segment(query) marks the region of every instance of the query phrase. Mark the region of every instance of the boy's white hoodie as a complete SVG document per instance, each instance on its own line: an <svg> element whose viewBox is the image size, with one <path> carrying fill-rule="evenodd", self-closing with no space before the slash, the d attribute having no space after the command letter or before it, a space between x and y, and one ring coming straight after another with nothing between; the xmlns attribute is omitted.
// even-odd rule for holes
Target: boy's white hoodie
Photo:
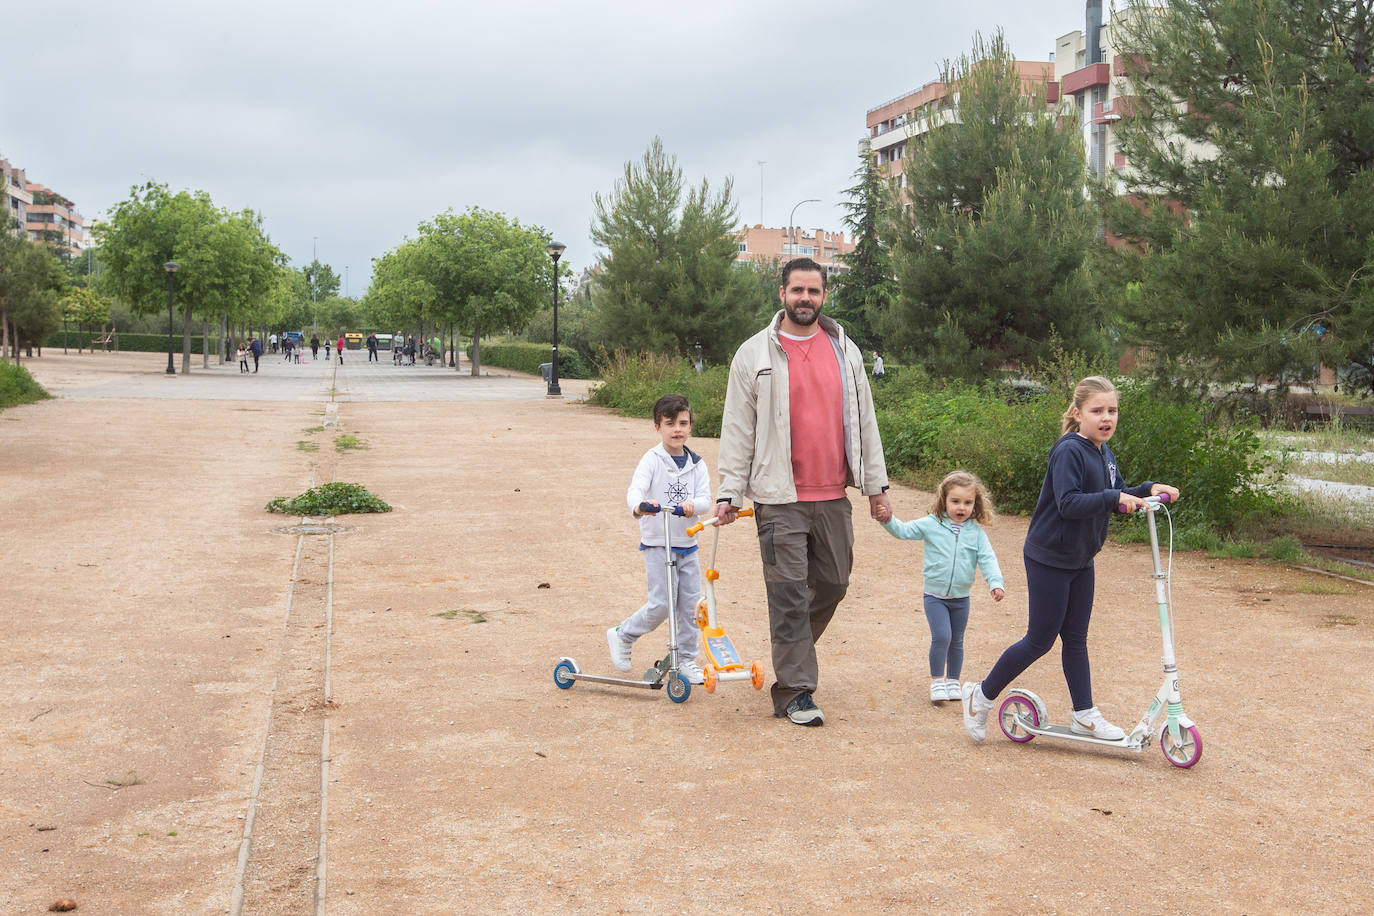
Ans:
<svg viewBox="0 0 1374 916"><path fill-rule="evenodd" d="M643 501L655 501L671 510L672 506L691 501L699 515L712 509L709 477L706 462L689 448L683 447L688 460L681 469L663 445L659 444L644 454L636 468L626 495L627 506L633 511ZM663 521L657 514L640 516L641 543L646 546L663 546ZM671 547L689 547L695 545L695 539L686 535L686 530L695 520L679 516L670 516Z"/></svg>

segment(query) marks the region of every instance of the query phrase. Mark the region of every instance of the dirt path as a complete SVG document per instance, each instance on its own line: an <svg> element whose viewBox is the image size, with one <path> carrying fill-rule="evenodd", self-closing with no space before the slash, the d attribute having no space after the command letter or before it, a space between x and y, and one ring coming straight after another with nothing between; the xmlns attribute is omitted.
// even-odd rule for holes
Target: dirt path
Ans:
<svg viewBox="0 0 1374 916"><path fill-rule="evenodd" d="M35 359L33 373L67 397L0 413L0 539L6 564L0 678L6 697L0 752L0 913L42 913L56 897L75 897L82 913L519 913L774 912L1369 912L1374 902L1364 864L1374 852L1374 823L1364 799L1374 775L1374 743L1358 720L1373 700L1374 589L1256 563L1175 557L1174 589L1184 701L1205 737L1205 756L1190 772L1169 767L1155 746L1140 755L1010 743L994 730L982 747L964 738L956 705L925 700L926 627L918 609L919 552L860 522L852 590L820 648L824 729L801 729L771 718L767 696L735 683L675 706L662 693L552 684L553 663L570 654L588 671L609 673L603 631L641 601L642 569L621 500L634 460L655 441L651 425L543 396L538 379L476 379L428 370L273 367L248 380L230 369L162 380L156 354ZM1158 631L1142 548L1110 545L1099 558L1094 650L1096 699L1113 720L1133 722L1158 682ZM1010 593L1001 606L976 595L964 673L977 677L1024 626L1023 519L1004 518L993 530ZM744 523L722 532L722 614L738 649L767 663L767 625L756 545ZM334 536L279 533L300 520L265 514L263 504L330 477L362 483L397 508L391 514L346 517ZM1056 661L1047 656L1022 679L1061 717L1068 698ZM339 427L368 448L337 454L320 423L331 386L339 394ZM894 497L903 518L925 510L927 495L905 489ZM655 646L640 643L634 662L647 668ZM715 442L695 441L714 468Z"/></svg>

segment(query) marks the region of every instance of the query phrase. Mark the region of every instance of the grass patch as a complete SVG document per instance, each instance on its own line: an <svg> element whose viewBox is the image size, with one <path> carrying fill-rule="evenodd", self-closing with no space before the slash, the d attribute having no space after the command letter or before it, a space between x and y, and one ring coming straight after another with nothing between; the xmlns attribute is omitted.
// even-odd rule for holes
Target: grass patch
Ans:
<svg viewBox="0 0 1374 916"><path fill-rule="evenodd" d="M1295 587L1294 591L1301 593L1324 596L1347 595L1352 594L1353 590L1350 586L1337 583L1305 583Z"/></svg>
<svg viewBox="0 0 1374 916"><path fill-rule="evenodd" d="M1254 558L1259 555L1259 548L1253 541L1224 541L1216 547L1208 550L1208 556L1213 558L1244 559Z"/></svg>
<svg viewBox="0 0 1374 916"><path fill-rule="evenodd" d="M473 609L451 609L432 615L444 619L454 619L461 616L466 617L470 622L475 624L488 622L488 618L481 612Z"/></svg>
<svg viewBox="0 0 1374 916"><path fill-rule="evenodd" d="M333 516L351 514L390 512L393 508L357 483L331 482L309 490L289 500L280 496L265 505L266 511L305 516Z"/></svg>
<svg viewBox="0 0 1374 916"><path fill-rule="evenodd" d="M302 429L302 433L311 434L324 431L324 426L315 426L311 427Z"/></svg>
<svg viewBox="0 0 1374 916"><path fill-rule="evenodd" d="M1283 535L1268 543L1266 550L1267 555L1272 559L1284 562L1292 562L1305 561L1308 557L1300 541L1292 535Z"/></svg>
<svg viewBox="0 0 1374 916"><path fill-rule="evenodd" d="M347 434L340 434L334 438L334 446L338 452L343 452L351 450L360 450L368 448L367 444L353 435Z"/></svg>
<svg viewBox="0 0 1374 916"><path fill-rule="evenodd" d="M1311 556L1304 565L1337 575L1366 582L1374 582L1374 569L1344 563L1336 559L1320 556Z"/></svg>
<svg viewBox="0 0 1374 916"><path fill-rule="evenodd" d="M1364 486L1374 486L1374 461L1356 460L1320 460L1308 458L1300 460L1296 458L1287 469L1291 475L1348 484Z"/></svg>
<svg viewBox="0 0 1374 916"><path fill-rule="evenodd" d="M51 398L52 396L36 382L26 368L0 362L0 409L8 408Z"/></svg>
<svg viewBox="0 0 1374 916"><path fill-rule="evenodd" d="M298 440L296 444L297 450L304 452L317 452L320 446L316 443L303 440Z"/></svg>
<svg viewBox="0 0 1374 916"><path fill-rule="evenodd" d="M128 771L123 777L113 777L103 780L103 784L117 789L131 786L144 784L144 780L139 777L134 771Z"/></svg>

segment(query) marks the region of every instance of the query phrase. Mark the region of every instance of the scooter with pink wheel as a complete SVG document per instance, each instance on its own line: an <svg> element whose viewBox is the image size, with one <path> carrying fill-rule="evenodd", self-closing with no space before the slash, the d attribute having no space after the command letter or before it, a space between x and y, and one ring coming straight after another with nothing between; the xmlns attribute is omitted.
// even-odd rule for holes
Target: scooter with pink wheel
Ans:
<svg viewBox="0 0 1374 916"><path fill-rule="evenodd" d="M998 711L998 722L1004 734L1013 741L1024 744L1036 737L1061 739L1086 744L1121 748L1141 752L1157 733L1162 753L1175 767L1188 768L1196 764L1202 755L1203 745L1199 730L1182 708L1174 643L1174 629L1170 575L1172 567L1172 520L1169 516L1170 536L1167 570L1162 566L1155 513L1162 509L1168 518L1168 493L1147 498L1143 510L1147 520L1153 567L1151 577L1154 581L1163 646L1163 682L1137 725L1125 738L1110 740L1076 733L1067 726L1050 724L1045 704L1036 694L1023 688L1010 688Z"/></svg>

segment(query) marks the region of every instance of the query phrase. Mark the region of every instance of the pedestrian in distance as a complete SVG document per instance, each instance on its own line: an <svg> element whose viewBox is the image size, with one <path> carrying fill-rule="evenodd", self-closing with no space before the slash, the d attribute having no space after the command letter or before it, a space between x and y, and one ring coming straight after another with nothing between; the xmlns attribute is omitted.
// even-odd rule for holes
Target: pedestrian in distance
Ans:
<svg viewBox="0 0 1374 916"><path fill-rule="evenodd" d="M879 351L873 351L873 359L872 376L875 381L883 379L885 375L885 371L883 359Z"/></svg>
<svg viewBox="0 0 1374 916"><path fill-rule="evenodd" d="M277 334L273 331L269 337L270 352L275 355L278 351L278 347L279 343Z"/></svg>
<svg viewBox="0 0 1374 916"><path fill-rule="evenodd" d="M1094 559L1105 543L1110 518L1119 508L1130 513L1144 507L1146 497L1167 494L1171 501L1179 499L1178 489L1152 480L1129 488L1119 472L1115 456L1107 444L1118 428L1118 394L1110 379L1092 375L1080 381L1062 418L1062 435L1050 450L1048 466L1023 546L1029 618L1025 636L1005 650L982 682L965 682L961 691L964 724L974 742L985 739L987 716L996 698L1014 679L1052 648L1057 637L1062 643L1062 666L1073 706L1072 732L1115 741L1125 737L1125 731L1106 720L1094 703L1087 640L1095 588Z"/></svg>
<svg viewBox="0 0 1374 916"><path fill-rule="evenodd" d="M379 361L378 352L378 340L375 333L370 333L367 339L368 362Z"/></svg>
<svg viewBox="0 0 1374 916"><path fill-rule="evenodd" d="M753 500L769 612L774 684L770 687L775 715L805 726L822 726L824 716L813 700L819 678L816 645L846 594L852 566L853 523L846 487L856 487L868 500L871 517L891 517L886 469L863 354L836 322L822 314L827 284L824 269L810 258L796 258L784 265L779 295L782 307L767 326L741 345L731 361L719 446L719 486L714 514L719 523L733 523L746 498Z"/></svg>
<svg viewBox="0 0 1374 916"><path fill-rule="evenodd" d="M317 335L312 334L312 337L310 341L310 345L312 354L312 360L317 360L318 356L318 351L320 347L320 342Z"/></svg>
<svg viewBox="0 0 1374 916"><path fill-rule="evenodd" d="M923 541L923 608L931 633L929 654L931 703L961 699L959 676L962 668L964 636L970 613L970 595L976 575L980 569L994 601L999 603L1005 597L1004 582L995 553L983 527L994 517L991 499L981 481L968 471L956 470L941 480L928 515L907 523L891 515L878 518L885 529L898 539Z"/></svg>
<svg viewBox="0 0 1374 916"><path fill-rule="evenodd" d="M324 343L326 355L326 359L328 362L331 358L331 340L327 337Z"/></svg>
<svg viewBox="0 0 1374 916"><path fill-rule="evenodd" d="M653 408L654 426L662 441L641 457L624 498L633 516L639 520L639 547L646 569L647 595L645 603L619 625L606 630L612 663L619 671L630 671L633 641L649 633L667 619L669 582L665 562L667 549L677 555L675 606L680 674L692 684L704 683L704 672L695 660L700 650L700 638L694 615L702 593L697 542L685 532L692 517L710 504L709 474L705 460L686 446L694 417L687 398L678 394L660 396ZM682 515L669 518L670 544L664 544L663 522L657 513L642 513L640 506L647 501L665 511L681 505Z"/></svg>
<svg viewBox="0 0 1374 916"><path fill-rule="evenodd" d="M345 337L341 334L338 338L336 344L336 351L339 364L343 364L344 360L344 352L346 344Z"/></svg>
<svg viewBox="0 0 1374 916"><path fill-rule="evenodd" d="M240 373L245 373L249 372L248 363L248 351L246 347L241 344L237 347L237 356Z"/></svg>
<svg viewBox="0 0 1374 916"><path fill-rule="evenodd" d="M255 337L250 337L249 346L250 351L253 361L253 372L257 373L259 369L259 362L260 358L263 353L263 345L261 340Z"/></svg>

